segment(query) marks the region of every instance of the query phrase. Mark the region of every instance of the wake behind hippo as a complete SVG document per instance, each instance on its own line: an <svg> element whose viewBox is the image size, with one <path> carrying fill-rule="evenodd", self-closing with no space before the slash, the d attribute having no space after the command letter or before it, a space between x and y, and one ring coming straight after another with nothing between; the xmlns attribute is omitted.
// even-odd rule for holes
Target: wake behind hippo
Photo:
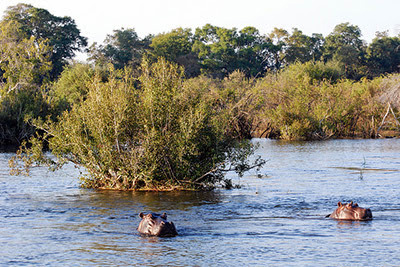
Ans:
<svg viewBox="0 0 400 267"><path fill-rule="evenodd" d="M178 234L174 225L173 222L168 222L166 212L161 215L156 213L152 213L146 214L140 213L139 216L142 219L137 229L141 234L153 236L166 237L172 237L178 235Z"/></svg>
<svg viewBox="0 0 400 267"><path fill-rule="evenodd" d="M341 202L338 202L338 208L331 214L327 216L327 217L339 220L355 220L359 221L370 220L372 219L372 213L370 209L369 208L365 208L359 207L357 203L353 204L352 200L351 202L346 204L342 204Z"/></svg>

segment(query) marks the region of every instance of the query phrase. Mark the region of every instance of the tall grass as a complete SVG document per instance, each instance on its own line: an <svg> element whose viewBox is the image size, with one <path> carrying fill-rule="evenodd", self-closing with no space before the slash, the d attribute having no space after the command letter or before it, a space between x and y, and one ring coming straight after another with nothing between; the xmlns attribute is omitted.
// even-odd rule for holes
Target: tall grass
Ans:
<svg viewBox="0 0 400 267"><path fill-rule="evenodd" d="M258 133L265 132L266 136L290 140L308 140L334 138L355 137L372 138L376 133L377 123L382 117L384 110L384 104L377 100L382 91L382 77L371 80L363 79L357 82L340 78L340 69L321 63L307 63L303 64L294 64L278 74L270 74L258 81L252 92L259 96L258 113L254 115L260 126Z"/></svg>

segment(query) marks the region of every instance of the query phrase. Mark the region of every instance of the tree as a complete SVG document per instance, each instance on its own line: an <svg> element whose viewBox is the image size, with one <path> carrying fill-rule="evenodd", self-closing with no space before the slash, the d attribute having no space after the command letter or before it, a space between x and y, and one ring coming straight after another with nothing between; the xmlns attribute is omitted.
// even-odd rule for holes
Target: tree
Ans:
<svg viewBox="0 0 400 267"><path fill-rule="evenodd" d="M18 22L10 21L8 22L2 22L0 25L0 68L2 72L0 94L0 98L14 91L21 90L25 88L39 88L44 80L48 77L51 66L50 58L51 56L51 47L49 47L46 40L38 40L32 36L28 38L21 38L18 33L18 29L22 27Z"/></svg>
<svg viewBox="0 0 400 267"><path fill-rule="evenodd" d="M247 77L262 75L269 68L272 45L270 41L264 38L255 27L246 27L240 31L234 28L229 29L213 26L208 24L201 28L197 28L195 34L195 41L193 47L193 51L197 53L202 67L202 71L212 76L221 78L226 77L231 73L238 70L246 74Z"/></svg>
<svg viewBox="0 0 400 267"><path fill-rule="evenodd" d="M366 48L364 42L360 39L361 35L361 29L357 26L351 25L348 23L343 23L336 26L335 27L332 33L331 33L326 37L324 47L324 52L323 56L325 61L333 59L342 63L346 71L347 77L350 78L357 79L364 75L362 68L360 68L364 65L365 59L365 50Z"/></svg>
<svg viewBox="0 0 400 267"><path fill-rule="evenodd" d="M34 36L35 41L39 43L47 40L48 44L52 49L52 53L50 59L52 63L52 69L50 75L53 80L61 73L63 66L67 64L67 60L72 59L77 51L79 51L87 45L87 39L81 36L79 30L76 25L74 20L69 17L58 17L53 15L45 9L37 8L27 4L20 4L8 8L1 23L2 24L6 24L14 21L19 27L15 30L20 39L29 39Z"/></svg>
<svg viewBox="0 0 400 267"><path fill-rule="evenodd" d="M190 29L177 28L168 33L159 34L154 37L150 46L153 50L152 53L156 58L163 57L171 62L175 62L179 56L187 54L191 52L192 48L193 39L193 35Z"/></svg>
<svg viewBox="0 0 400 267"><path fill-rule="evenodd" d="M359 27L354 25L350 25L347 21L347 23L343 23L336 25L332 33L329 34L326 38L326 49L332 54L333 51L329 51L332 49L345 46L353 47L353 48L361 51L364 46L364 42L360 39L361 35L361 31Z"/></svg>
<svg viewBox="0 0 400 267"><path fill-rule="evenodd" d="M48 79L51 68L50 56L51 54L51 49L45 40L38 40L32 36L28 38L22 38L18 33L21 26L18 22L14 21L0 23L0 67L1 71L0 90L0 145L4 144L11 145L19 144L22 140L30 137L34 133L34 128L26 123L24 119L28 116L35 117L44 116L48 114L48 107L43 96L42 86Z"/></svg>
<svg viewBox="0 0 400 267"><path fill-rule="evenodd" d="M246 74L247 77L252 77L263 76L269 67L267 61L270 55L270 50L272 45L270 42L266 41L265 37L261 35L257 29L253 27L246 27L239 31L236 51L237 55L237 64L236 69Z"/></svg>
<svg viewBox="0 0 400 267"><path fill-rule="evenodd" d="M131 28L127 29L123 28L119 30L114 30L113 34L107 36L104 42L104 45L93 44L89 49L89 60L93 61L98 65L104 65L111 62L115 68L120 69L124 68L125 66L129 66L135 68L139 66L143 56L148 48L152 37L148 35L145 39L140 39L135 30Z"/></svg>
<svg viewBox="0 0 400 267"><path fill-rule="evenodd" d="M296 28L294 28L292 34L287 37L286 42L285 60L286 64L291 64L297 61L303 63L313 60L320 60L322 53L322 46L324 39L321 34L313 34L311 37L304 34Z"/></svg>
<svg viewBox="0 0 400 267"><path fill-rule="evenodd" d="M271 55L269 58L270 63L272 69L276 71L280 69L284 66L285 53L286 47L286 39L288 38L289 34L286 30L277 28L273 28L275 29L267 36L267 40L272 44L271 49Z"/></svg>
<svg viewBox="0 0 400 267"><path fill-rule="evenodd" d="M391 73L400 71L400 37L390 37L385 34L378 34L377 36L367 48L367 62L370 73L373 76L377 76L381 74Z"/></svg>
<svg viewBox="0 0 400 267"><path fill-rule="evenodd" d="M152 40L150 47L153 49L150 53L154 59L162 57L168 60L168 61L177 63L185 67L185 73L187 77L192 77L196 76L200 74L200 67L197 56L192 50L193 44L193 35L191 29L176 28L170 32L156 35Z"/></svg>
<svg viewBox="0 0 400 267"><path fill-rule="evenodd" d="M201 28L197 28L195 32L195 42L193 47L193 51L198 54L203 71L204 72L215 77L219 77L221 78L226 76L235 69L236 65L235 58L235 48L237 41L237 33L236 29L229 29L213 26L208 24Z"/></svg>

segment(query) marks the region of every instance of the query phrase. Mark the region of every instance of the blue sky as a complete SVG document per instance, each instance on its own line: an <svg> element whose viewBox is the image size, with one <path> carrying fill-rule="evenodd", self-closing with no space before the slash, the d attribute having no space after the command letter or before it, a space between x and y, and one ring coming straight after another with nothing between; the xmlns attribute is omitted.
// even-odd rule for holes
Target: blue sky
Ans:
<svg viewBox="0 0 400 267"><path fill-rule="evenodd" d="M296 26L306 34L321 33L325 36L332 32L335 25L344 22L359 26L363 34L362 38L369 43L375 37L375 32L388 30L391 37L399 33L395 30L400 28L400 0L394 0L246 0L204 0L200 1L182 0L114 0L110 1L94 0L27 0L23 3L29 3L36 7L45 8L53 14L59 16L68 16L72 17L83 35L89 38L89 43L95 42L102 43L107 34L111 34L114 29L127 28L134 28L141 38L149 34L167 32L178 27L194 28L203 26L207 23L217 26L240 29L246 26L255 26L263 35L271 32L274 27L283 28L289 31ZM7 7L22 2L11 0L0 0L0 12L2 16Z"/></svg>

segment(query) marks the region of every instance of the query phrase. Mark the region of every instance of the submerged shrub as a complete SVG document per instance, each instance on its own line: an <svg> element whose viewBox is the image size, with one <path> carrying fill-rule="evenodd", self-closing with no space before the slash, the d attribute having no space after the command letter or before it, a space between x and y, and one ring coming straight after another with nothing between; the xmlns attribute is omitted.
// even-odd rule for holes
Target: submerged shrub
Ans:
<svg viewBox="0 0 400 267"><path fill-rule="evenodd" d="M175 189L202 189L214 187L217 183L224 182L229 185L230 181L223 178L226 170L235 170L240 174L252 167L246 159L254 150L249 141L243 141L232 134L229 116L215 108L216 104L209 96L207 87L198 88L191 86L182 79L183 73L182 69L161 59L152 65L145 61L142 65L142 75L137 82L129 69L121 70L110 69L108 78L105 82L98 73L86 84L88 91L85 99L73 106L70 111L65 111L57 121L33 122L46 133L41 138L48 141L50 148L57 161L44 160L45 156L41 150L34 146L30 149L21 149L16 158L12 159L13 166L22 157L28 158L27 165L31 164L35 161L59 167L69 161L86 168L88 175L83 178L83 185L92 188L160 190ZM35 138L33 145L38 143Z"/></svg>

